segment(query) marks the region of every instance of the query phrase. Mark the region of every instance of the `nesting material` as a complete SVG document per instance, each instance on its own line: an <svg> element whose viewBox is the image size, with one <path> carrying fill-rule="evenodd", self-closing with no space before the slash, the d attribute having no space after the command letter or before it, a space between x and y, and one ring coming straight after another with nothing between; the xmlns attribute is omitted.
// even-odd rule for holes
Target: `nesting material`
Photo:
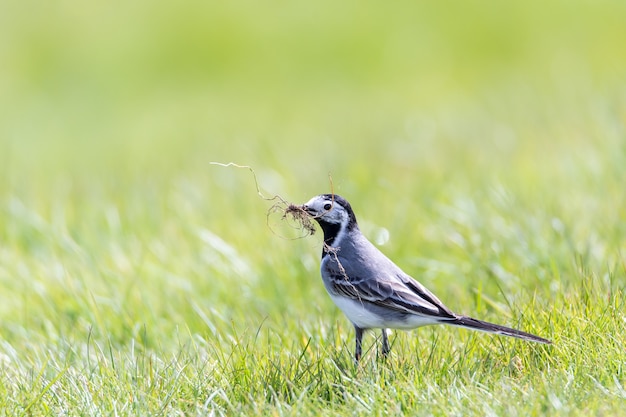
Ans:
<svg viewBox="0 0 626 417"><path fill-rule="evenodd" d="M301 231L304 233L295 238L297 239L312 235L316 232L316 227L310 214L305 211L302 205L297 205L290 203L279 197L278 198L279 201L270 207L267 213L267 223L271 230L275 229L270 223L270 219L272 215L277 213L281 215L281 220L286 222L293 228ZM293 240L293 237L281 236L281 233L276 235Z"/></svg>
<svg viewBox="0 0 626 417"><path fill-rule="evenodd" d="M261 192L255 171L250 166L237 164L232 162L227 163L215 162L210 162L211 165L216 165L224 167L231 167L247 169L252 173L257 193L263 200L270 201L278 201L267 211L267 221L268 227L272 228L270 224L270 216L274 213L282 213L282 220L292 221L297 224L299 229L306 233L303 237L307 235L313 235L316 229L311 216L306 212L302 206L289 203L279 195L275 195L271 197L267 197ZM332 188L332 179L329 173L329 178Z"/></svg>
<svg viewBox="0 0 626 417"><path fill-rule="evenodd" d="M300 229L307 233L309 235L313 235L316 230L315 226L311 219L311 216L306 212L302 206L297 205L293 204L289 204L284 210L282 218L284 219L291 218L292 220L300 225Z"/></svg>

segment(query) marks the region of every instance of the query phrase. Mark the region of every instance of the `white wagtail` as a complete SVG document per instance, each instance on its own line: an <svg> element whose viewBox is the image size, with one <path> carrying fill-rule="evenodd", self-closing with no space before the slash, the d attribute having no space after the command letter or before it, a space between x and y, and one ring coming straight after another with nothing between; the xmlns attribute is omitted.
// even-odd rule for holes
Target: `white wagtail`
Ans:
<svg viewBox="0 0 626 417"><path fill-rule="evenodd" d="M355 359L359 360L362 354L362 339L364 330L382 328L382 353L385 357L390 350L387 334L387 328L408 330L427 325L445 324L509 336L540 343L551 344L549 340L522 331L460 315L454 313L426 288L403 271L377 248L360 232L355 215L349 203L343 198L334 194L323 194L313 198L300 207L320 225L324 235L324 240L321 264L321 275L327 291L334 302L344 313L354 325L356 336Z"/></svg>

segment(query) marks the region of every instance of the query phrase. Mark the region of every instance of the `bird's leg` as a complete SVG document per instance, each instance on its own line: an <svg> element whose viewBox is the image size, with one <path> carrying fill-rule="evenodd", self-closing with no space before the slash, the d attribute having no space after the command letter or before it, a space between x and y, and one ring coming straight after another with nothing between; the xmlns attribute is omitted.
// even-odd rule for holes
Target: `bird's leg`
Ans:
<svg viewBox="0 0 626 417"><path fill-rule="evenodd" d="M387 329L383 328L382 331L382 347L381 351L383 357L387 357L390 352L390 347L387 333Z"/></svg>
<svg viewBox="0 0 626 417"><path fill-rule="evenodd" d="M362 339L364 330L360 328L355 325L356 340L355 353L355 359L357 363L361 359L362 353Z"/></svg>

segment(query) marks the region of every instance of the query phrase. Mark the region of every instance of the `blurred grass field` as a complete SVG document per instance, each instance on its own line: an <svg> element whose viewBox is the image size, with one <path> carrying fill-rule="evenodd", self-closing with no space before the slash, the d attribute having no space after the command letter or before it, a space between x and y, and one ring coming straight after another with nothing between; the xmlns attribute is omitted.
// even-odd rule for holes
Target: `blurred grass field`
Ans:
<svg viewBox="0 0 626 417"><path fill-rule="evenodd" d="M4 1L0 10L0 415L544 415L559 416L620 415L626 404L626 298L626 53L626 3L615 1L591 2L341 2L138 2ZM258 197L250 171L211 165L212 160L253 166L263 193L299 203L330 189L351 201L365 234L455 311L530 331L555 341L549 348L450 328L428 328L392 335L393 353L386 362L377 357L378 342L371 333L364 339L368 351L359 369L352 364L353 329L326 295L319 274L320 236L303 238L277 215L265 216L272 203Z"/></svg>

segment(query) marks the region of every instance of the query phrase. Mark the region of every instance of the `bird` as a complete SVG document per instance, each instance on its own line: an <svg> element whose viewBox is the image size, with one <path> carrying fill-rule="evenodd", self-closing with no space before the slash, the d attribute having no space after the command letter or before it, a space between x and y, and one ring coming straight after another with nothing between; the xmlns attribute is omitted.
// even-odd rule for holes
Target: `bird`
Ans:
<svg viewBox="0 0 626 417"><path fill-rule="evenodd" d="M519 330L457 314L452 311L429 290L405 272L368 240L360 231L354 211L346 199L336 194L322 194L314 197L300 207L307 219L315 219L323 233L323 245L320 267L322 280L330 297L351 322L355 330L355 347L354 358L358 364L362 354L362 341L365 330L382 329L382 356L386 357L390 352L388 329L409 330L428 325L443 324L507 336L544 344L552 344L550 340Z"/></svg>

